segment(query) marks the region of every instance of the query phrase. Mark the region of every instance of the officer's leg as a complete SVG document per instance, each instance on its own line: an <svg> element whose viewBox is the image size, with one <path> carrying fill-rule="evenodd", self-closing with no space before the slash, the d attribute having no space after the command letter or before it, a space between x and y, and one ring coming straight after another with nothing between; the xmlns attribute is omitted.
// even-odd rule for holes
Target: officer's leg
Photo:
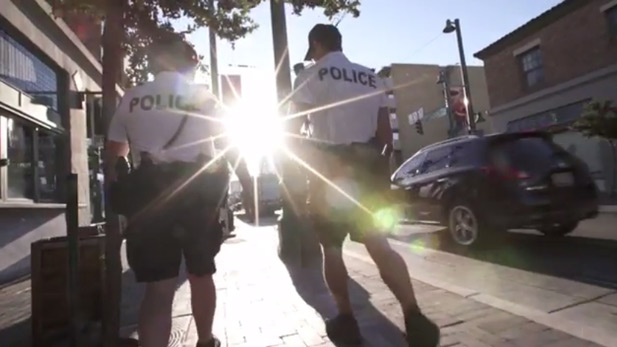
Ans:
<svg viewBox="0 0 617 347"><path fill-rule="evenodd" d="M350 234L352 240L363 242L366 248L379 270L381 277L400 303L404 314L407 339L410 346L437 346L439 339L439 330L437 326L421 313L416 300L412 284L406 264L402 256L392 249L382 229L373 216L365 214L362 222L363 228L352 230ZM359 166L357 171L359 180L365 195L365 199L373 210L378 210L382 208L387 208L389 204L388 189L389 182L366 167ZM372 158L372 154L366 153L366 160L360 162L369 163L374 162L377 168L382 158L378 157Z"/></svg>
<svg viewBox="0 0 617 347"><path fill-rule="evenodd" d="M352 310L348 287L348 273L343 259L341 246L327 245L323 245L324 261L324 277L336 303L338 310L340 314L352 314Z"/></svg>
<svg viewBox="0 0 617 347"><path fill-rule="evenodd" d="M381 277L401 304L404 311L418 306L415 297L412 285L406 264L401 256L391 248L385 236L379 232L371 232L364 236L364 243L366 248L379 270Z"/></svg>
<svg viewBox="0 0 617 347"><path fill-rule="evenodd" d="M140 346L147 347L166 347L168 344L172 326L172 306L178 278L174 278L147 283L145 293L141 305L139 315L139 323L138 330Z"/></svg>
<svg viewBox="0 0 617 347"><path fill-rule="evenodd" d="M218 208L212 207L197 207L193 211L189 211L185 214L182 222L185 232L185 236L183 240L183 249L191 291L191 305L200 344L210 344L214 346L212 331L213 322L216 306L216 290L213 275L216 271L214 258L219 252L223 238L223 231L218 219Z"/></svg>
<svg viewBox="0 0 617 347"><path fill-rule="evenodd" d="M140 308L138 329L141 346L148 347L167 346L171 330L171 315L173 299L176 287L178 273L181 260L181 250L179 245L174 239L169 229L161 230L167 226L162 225L160 230L157 230L152 225L139 230L130 231L127 237L127 255L129 263L135 274L137 282L146 283L146 289Z"/></svg>
<svg viewBox="0 0 617 347"><path fill-rule="evenodd" d="M338 316L326 322L326 332L332 341L347 344L357 344L361 341L361 337L358 325L353 315L348 286L349 276L343 259L342 248L343 243L348 233L347 225L339 223L336 219L333 210L329 208L325 198L326 188L325 184L322 180L312 178L309 187L309 214L312 221L312 228L316 233L323 248L324 260L324 278L338 309Z"/></svg>

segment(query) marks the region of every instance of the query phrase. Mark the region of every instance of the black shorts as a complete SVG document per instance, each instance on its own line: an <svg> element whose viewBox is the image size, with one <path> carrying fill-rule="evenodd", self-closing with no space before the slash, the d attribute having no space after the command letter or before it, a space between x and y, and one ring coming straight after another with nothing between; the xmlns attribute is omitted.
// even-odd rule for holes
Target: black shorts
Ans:
<svg viewBox="0 0 617 347"><path fill-rule="evenodd" d="M223 231L219 216L220 208L226 189L221 189L218 193L221 197L219 204L212 204L212 197L205 194L204 182L209 180L208 175L197 177L185 184L192 175L190 169L171 167L164 170L149 169L149 176L159 176L158 179L145 180L142 185L145 204L135 216L130 216L126 233L127 256L129 264L134 273L138 282L153 282L177 277L183 256L189 274L197 276L211 275L216 272L215 257L219 253L223 238ZM220 180L217 185L223 184L224 180Z"/></svg>
<svg viewBox="0 0 617 347"><path fill-rule="evenodd" d="M339 146L318 150L309 164L325 177L321 178L313 174L309 178L309 213L312 223L312 227L317 234L322 245L329 247L341 247L348 234L353 241L363 242L367 233L378 232L384 228L378 216L386 214L391 205L389 195L389 162L387 157L381 155L377 148L363 144ZM331 184L337 185L334 189Z"/></svg>

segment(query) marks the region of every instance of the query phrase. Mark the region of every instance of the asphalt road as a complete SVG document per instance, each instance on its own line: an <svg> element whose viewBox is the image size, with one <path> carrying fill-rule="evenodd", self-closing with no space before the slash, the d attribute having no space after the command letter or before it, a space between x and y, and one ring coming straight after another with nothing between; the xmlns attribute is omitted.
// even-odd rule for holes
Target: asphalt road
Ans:
<svg viewBox="0 0 617 347"><path fill-rule="evenodd" d="M570 235L562 238L554 239L547 238L534 231L526 230L518 230L512 231L500 242L482 250L460 250L440 244L437 232L443 228L434 226L418 225L401 225L394 238L412 244L419 244L431 248L478 260L528 271L563 278L607 288L617 289L617 214L601 214L598 218L584 222Z"/></svg>

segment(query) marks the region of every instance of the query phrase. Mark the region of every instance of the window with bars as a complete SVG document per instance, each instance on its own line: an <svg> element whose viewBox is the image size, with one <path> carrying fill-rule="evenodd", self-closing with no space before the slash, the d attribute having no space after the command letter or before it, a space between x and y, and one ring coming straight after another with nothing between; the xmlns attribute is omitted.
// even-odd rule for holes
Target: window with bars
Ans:
<svg viewBox="0 0 617 347"><path fill-rule="evenodd" d="M31 96L34 102L58 110L58 74L53 68L46 64L28 49L17 41L6 31L0 28L0 79L18 89Z"/></svg>
<svg viewBox="0 0 617 347"><path fill-rule="evenodd" d="M521 70L523 74L526 88L530 88L540 85L544 80L544 74L543 61L541 52L540 47L536 47L520 55Z"/></svg>

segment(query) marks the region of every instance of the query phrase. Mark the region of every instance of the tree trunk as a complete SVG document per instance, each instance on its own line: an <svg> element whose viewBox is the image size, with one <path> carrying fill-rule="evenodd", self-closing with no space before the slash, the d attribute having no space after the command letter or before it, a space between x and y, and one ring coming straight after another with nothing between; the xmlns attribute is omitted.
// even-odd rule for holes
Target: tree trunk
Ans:
<svg viewBox="0 0 617 347"><path fill-rule="evenodd" d="M105 234L106 238L105 257L106 272L105 291L105 306L103 330L103 347L114 347L119 345L121 290L121 280L122 268L120 256L121 236L119 218L111 210L107 201L105 205L106 227ZM117 84L121 75L122 63L122 44L124 36L123 18L124 12L124 0L107 0L105 27L103 34L103 74L102 78L103 90L103 113L105 128L107 130L116 108L118 95L116 91ZM109 182L106 176L105 180L106 190Z"/></svg>

